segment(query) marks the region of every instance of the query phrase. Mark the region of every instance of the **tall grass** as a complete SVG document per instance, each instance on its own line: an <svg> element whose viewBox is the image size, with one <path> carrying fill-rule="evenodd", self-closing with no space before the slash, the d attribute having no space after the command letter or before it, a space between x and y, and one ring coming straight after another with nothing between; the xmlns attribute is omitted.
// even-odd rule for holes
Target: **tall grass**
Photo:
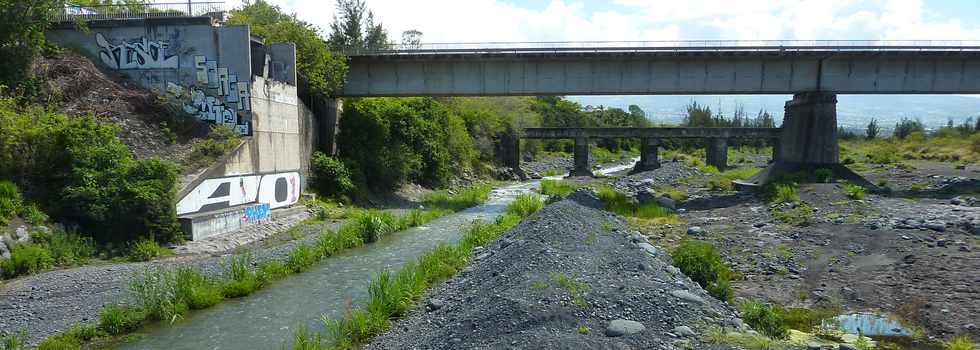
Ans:
<svg viewBox="0 0 980 350"><path fill-rule="evenodd" d="M763 193L764 191L764 196L769 203L786 203L800 200L800 196L796 194L796 183L777 182L773 182L764 186Z"/></svg>
<svg viewBox="0 0 980 350"><path fill-rule="evenodd" d="M540 186L540 192L545 196L563 198L583 186L567 181L546 179L541 181Z"/></svg>
<svg viewBox="0 0 980 350"><path fill-rule="evenodd" d="M452 276L456 271L467 263L473 248L484 245L537 210L541 208L541 198L535 195L522 195L507 207L507 213L499 217L492 223L477 220L465 229L460 242L455 245L442 244L434 248L414 261L403 266L397 272L383 271L369 287L369 303L362 309L348 310L342 318L334 320L324 318L324 326L332 336L331 348L349 349L358 347L369 342L370 338L384 331L391 319L402 316L416 305L428 287L437 282ZM298 332L294 338L309 338L304 334Z"/></svg>
<svg viewBox="0 0 980 350"><path fill-rule="evenodd" d="M431 207L455 211L459 211L476 205L484 202L488 199L490 191L492 190L494 184L480 184L466 188L455 194L451 194L448 190L443 190L430 193L424 196L423 202L427 207Z"/></svg>
<svg viewBox="0 0 980 350"><path fill-rule="evenodd" d="M974 343L971 338L967 335L963 335L952 338L948 341L943 343L944 349L949 350L976 350L979 348Z"/></svg>
<svg viewBox="0 0 980 350"><path fill-rule="evenodd" d="M600 200L604 203L606 211L607 210L623 216L633 217L646 219L665 218L671 217L674 215L669 209L665 208L654 202L649 202L640 204L632 200L625 194L607 186L600 186L597 190Z"/></svg>
<svg viewBox="0 0 980 350"><path fill-rule="evenodd" d="M242 254L242 255L231 257L223 264L225 276L229 279L222 283L221 288L221 293L216 303L221 300L220 296L222 295L226 298L235 298L249 295L261 287L261 279L256 271L252 269L252 259L250 254Z"/></svg>
<svg viewBox="0 0 980 350"><path fill-rule="evenodd" d="M524 218L529 216L543 207L543 201L540 195L529 193L525 193L517 196L515 200L507 207L506 212L509 214Z"/></svg>
<svg viewBox="0 0 980 350"><path fill-rule="evenodd" d="M0 332L0 350L23 350L28 348L27 343L27 339L26 335L22 332Z"/></svg>

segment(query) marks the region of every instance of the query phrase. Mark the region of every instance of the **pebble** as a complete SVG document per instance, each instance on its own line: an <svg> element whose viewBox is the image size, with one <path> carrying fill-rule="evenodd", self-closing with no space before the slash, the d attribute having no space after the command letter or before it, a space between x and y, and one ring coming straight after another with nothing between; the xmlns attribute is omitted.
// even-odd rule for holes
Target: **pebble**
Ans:
<svg viewBox="0 0 980 350"><path fill-rule="evenodd" d="M698 226L692 226L687 229L687 234L690 235L695 235L699 236L704 234L705 230L702 228Z"/></svg>
<svg viewBox="0 0 980 350"><path fill-rule="evenodd" d="M684 301L694 303L701 304L705 301L700 297L690 292L683 290L675 290L670 292L671 295Z"/></svg>
<svg viewBox="0 0 980 350"><path fill-rule="evenodd" d="M683 337L692 337L696 336L696 334L692 329L687 326L678 326L673 329L672 331L673 333Z"/></svg>
<svg viewBox="0 0 980 350"><path fill-rule="evenodd" d="M645 326L639 322L622 319L616 319L609 323L605 331L605 335L609 337L617 337L641 332L645 330Z"/></svg>

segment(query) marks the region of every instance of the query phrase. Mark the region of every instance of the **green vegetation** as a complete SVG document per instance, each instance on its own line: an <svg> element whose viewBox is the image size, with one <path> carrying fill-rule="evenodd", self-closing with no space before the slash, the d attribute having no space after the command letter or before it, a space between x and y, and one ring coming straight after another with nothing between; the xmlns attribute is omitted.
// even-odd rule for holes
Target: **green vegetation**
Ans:
<svg viewBox="0 0 980 350"><path fill-rule="evenodd" d="M730 301L734 295L730 282L732 272L722 258L720 252L710 242L694 240L684 240L671 253L673 264L685 274L704 288L709 294L722 301Z"/></svg>
<svg viewBox="0 0 980 350"><path fill-rule="evenodd" d="M653 202L639 204L633 201L623 193L618 191L611 187L605 186L600 186L597 190L600 199L604 204L606 210L620 215L637 218L645 219L670 218L674 216L669 210Z"/></svg>
<svg viewBox="0 0 980 350"><path fill-rule="evenodd" d="M172 255L172 252L168 249L151 240L146 239L142 239L131 243L127 257L129 261L137 262L144 261L149 261L160 257Z"/></svg>
<svg viewBox="0 0 980 350"><path fill-rule="evenodd" d="M763 195L769 203L785 203L799 201L800 197L796 192L797 187L795 183L779 182L772 182L765 185L763 189Z"/></svg>
<svg viewBox="0 0 980 350"><path fill-rule="evenodd" d="M22 332L5 332L0 332L0 350L23 350L27 349L27 342L26 335Z"/></svg>
<svg viewBox="0 0 980 350"><path fill-rule="evenodd" d="M723 172L718 171L715 167L700 165L698 169L707 174L702 176L694 176L683 179L682 181L689 184L714 190L730 191L734 189L733 185L733 181L747 179L753 176L762 169L754 167L743 167L730 169Z"/></svg>
<svg viewBox="0 0 980 350"><path fill-rule="evenodd" d="M10 278L21 275L33 274L53 267L54 263L54 259L49 250L40 245L27 242L22 242L14 245L9 259L0 260L0 266L5 277Z"/></svg>
<svg viewBox="0 0 980 350"><path fill-rule="evenodd" d="M125 242L144 237L160 241L170 241L179 239L175 213L174 199L177 171L173 164L155 159L135 159L129 149L118 139L116 127L100 122L90 116L70 118L42 107L18 107L13 99L0 96L0 179L8 179L17 184L26 198L35 202L55 220L69 224L78 224L80 232L90 234L97 241Z"/></svg>
<svg viewBox="0 0 980 350"><path fill-rule="evenodd" d="M507 214L498 217L494 223L488 223L477 220L465 230L461 241L455 245L440 245L421 256L415 261L404 266L397 272L383 271L369 287L369 301L364 309L349 310L340 320L325 320L325 327L331 333L333 340L329 348L344 349L356 348L369 342L370 338L386 329L391 319L402 316L416 305L428 287L451 276L468 261L472 249L485 244L519 222L523 218L511 213L522 213L525 217L534 213L513 207L520 205L515 202L508 207ZM303 341L303 346L308 349L319 349L321 345Z"/></svg>
<svg viewBox="0 0 980 350"><path fill-rule="evenodd" d="M524 193L517 196L515 200L507 207L507 214L524 218L529 216L543 207L543 201L540 195L529 193Z"/></svg>
<svg viewBox="0 0 980 350"><path fill-rule="evenodd" d="M311 188L320 195L325 197L336 196L344 197L352 194L356 188L351 179L351 175L349 170L343 162L333 157L330 157L318 151L313 153L311 160Z"/></svg>
<svg viewBox="0 0 980 350"><path fill-rule="evenodd" d="M787 338L789 334L789 330L781 316L772 305L766 304L760 301L750 299L743 302L738 307L742 319L755 330L768 337L774 339L783 339Z"/></svg>
<svg viewBox="0 0 980 350"><path fill-rule="evenodd" d="M126 308L110 304L105 307L100 314L100 318L98 324L98 329L110 335L117 335L126 333L136 329L141 323L145 315L138 310L131 308Z"/></svg>
<svg viewBox="0 0 980 350"><path fill-rule="evenodd" d="M564 290L569 293L573 303L577 306L584 307L588 306L587 302L584 298L583 293L590 286L586 283L580 282L564 273L558 272L550 273L550 279L553 286Z"/></svg>
<svg viewBox="0 0 980 350"><path fill-rule="evenodd" d="M591 332L590 328L584 325L580 325L577 329L577 332L580 334L584 334L582 335L588 334Z"/></svg>
<svg viewBox="0 0 980 350"><path fill-rule="evenodd" d="M245 254L229 258L224 264L224 274L228 279L221 284L221 293L216 293L214 288L207 288L208 293L201 293L201 308L205 308L215 304L221 301L222 297L229 298L235 298L249 295L260 288L263 279L259 277L259 272L252 269L252 259L250 254ZM199 286L207 286L211 283L205 280L197 281ZM278 274L279 270L274 270L270 273Z"/></svg>
<svg viewBox="0 0 980 350"><path fill-rule="evenodd" d="M783 210L777 209L772 209L773 216L778 220L796 226L806 226L811 223L814 211L812 206L804 202L805 203L800 203L792 208Z"/></svg>
<svg viewBox="0 0 980 350"><path fill-rule="evenodd" d="M970 337L966 335L962 335L953 338L943 344L946 350L975 350L978 348L974 343Z"/></svg>
<svg viewBox="0 0 980 350"><path fill-rule="evenodd" d="M549 168L542 172L540 175L547 177L554 176L558 176L566 173L568 171L567 170L560 168Z"/></svg>
<svg viewBox="0 0 980 350"><path fill-rule="evenodd" d="M581 185L562 180L554 180L546 179L541 181L540 186L540 192L544 195L551 197L563 198L581 187Z"/></svg>
<svg viewBox="0 0 980 350"><path fill-rule="evenodd" d="M711 327L705 333L703 338L706 342L710 343L726 345L752 350L776 350L783 349L783 346L777 341L761 335L732 331L726 332L722 327Z"/></svg>
<svg viewBox="0 0 980 350"><path fill-rule="evenodd" d="M241 140L239 133L235 130L233 126L224 124L216 124L210 126L210 130L209 137L194 140L192 147L192 151L184 161L183 166L186 170L195 170L208 166L228 153L238 146Z"/></svg>
<svg viewBox="0 0 980 350"><path fill-rule="evenodd" d="M459 211L476 205L484 202L489 198L489 194L493 187L493 183L488 183L471 186L461 190L459 193L453 194L446 190L436 191L428 194L423 197L423 202L427 207L445 209L455 211Z"/></svg>
<svg viewBox="0 0 980 350"><path fill-rule="evenodd" d="M865 191L864 187L853 184L847 183L843 185L843 189L848 198L859 200L865 198Z"/></svg>

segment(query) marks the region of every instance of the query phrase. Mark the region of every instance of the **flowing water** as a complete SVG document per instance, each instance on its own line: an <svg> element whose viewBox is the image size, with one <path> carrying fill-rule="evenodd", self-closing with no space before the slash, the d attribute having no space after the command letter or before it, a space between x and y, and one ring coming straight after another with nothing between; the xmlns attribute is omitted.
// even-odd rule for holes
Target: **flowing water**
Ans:
<svg viewBox="0 0 980 350"><path fill-rule="evenodd" d="M393 234L375 243L348 250L326 259L306 272L290 276L245 298L231 299L211 308L193 313L173 324L156 325L142 329L143 337L136 341L121 345L120 349L262 349L279 348L288 344L296 327L303 326L312 331L323 330L321 318L340 318L347 307L362 305L368 297L368 286L378 273L386 268L396 269L439 244L456 242L461 236L460 227L477 219L492 220L503 212L508 204L520 193L528 192L539 185L540 181L529 181L495 188L486 203L432 221L424 225ZM633 165L621 165L598 170L599 175L628 169Z"/></svg>
<svg viewBox="0 0 980 350"><path fill-rule="evenodd" d="M538 185L540 181L530 181L500 187L492 191L486 203L433 220L425 225L392 234L375 243L348 250L326 259L306 272L291 276L247 297L228 300L214 307L190 314L187 318L172 324L158 325L144 329L144 337L134 342L122 345L122 349L274 349L287 344L297 326L306 326L308 330L322 331L321 317L339 318L349 305L360 306L367 300L369 284L379 272L387 268L396 269L439 244L456 242L461 236L460 227L477 219L492 220L503 212L508 204L519 194L529 191Z"/></svg>

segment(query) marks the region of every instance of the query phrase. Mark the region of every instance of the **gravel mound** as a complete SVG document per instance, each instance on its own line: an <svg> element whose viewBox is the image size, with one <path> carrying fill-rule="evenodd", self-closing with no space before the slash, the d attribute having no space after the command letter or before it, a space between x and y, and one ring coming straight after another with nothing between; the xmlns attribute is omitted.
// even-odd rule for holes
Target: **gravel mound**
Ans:
<svg viewBox="0 0 980 350"><path fill-rule="evenodd" d="M524 348L547 349L671 349L676 348L725 349L716 345L701 344L697 337L710 325L745 327L730 307L712 297L667 262L668 256L660 249L649 244L643 236L626 229L622 218L566 199L547 207L475 253L474 261L453 278L431 290L426 297L424 305L394 324L387 333L377 338L368 349L471 349ZM587 193L580 192L570 197L584 199Z"/></svg>
<svg viewBox="0 0 980 350"><path fill-rule="evenodd" d="M612 182L611 186L625 193L634 194L643 191L652 187L667 186L676 186L682 178L705 175L695 167L691 166L684 162L676 161L662 161L660 168L617 178Z"/></svg>

